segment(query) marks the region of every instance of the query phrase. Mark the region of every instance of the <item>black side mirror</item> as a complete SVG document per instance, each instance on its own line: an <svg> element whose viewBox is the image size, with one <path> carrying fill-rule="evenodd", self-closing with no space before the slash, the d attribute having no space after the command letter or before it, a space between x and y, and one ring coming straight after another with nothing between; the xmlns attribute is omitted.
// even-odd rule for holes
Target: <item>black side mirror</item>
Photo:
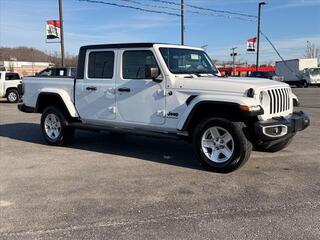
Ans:
<svg viewBox="0 0 320 240"><path fill-rule="evenodd" d="M146 66L145 69L145 78L148 79L153 79L151 80L158 82L162 80L156 79L159 77L160 73L160 69L157 67Z"/></svg>

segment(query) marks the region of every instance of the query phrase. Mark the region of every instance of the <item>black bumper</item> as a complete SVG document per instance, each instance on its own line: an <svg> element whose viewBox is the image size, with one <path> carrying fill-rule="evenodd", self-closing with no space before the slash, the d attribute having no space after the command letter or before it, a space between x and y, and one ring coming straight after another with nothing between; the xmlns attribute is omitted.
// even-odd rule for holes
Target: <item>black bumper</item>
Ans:
<svg viewBox="0 0 320 240"><path fill-rule="evenodd" d="M33 113L35 112L35 108L24 105L26 104L21 103L19 104L18 105L18 109L23 112L28 113Z"/></svg>
<svg viewBox="0 0 320 240"><path fill-rule="evenodd" d="M310 119L307 113L306 113L302 111L298 112L295 112L288 118L281 117L272 119L267 121L260 121L255 123L255 136L258 144L267 143L265 142L275 144L293 136L294 135L299 131L301 131L307 128L310 124ZM273 126L278 126L281 128L286 128L286 132L284 135L276 136L270 136L266 133L266 129L268 129L268 127L272 127Z"/></svg>

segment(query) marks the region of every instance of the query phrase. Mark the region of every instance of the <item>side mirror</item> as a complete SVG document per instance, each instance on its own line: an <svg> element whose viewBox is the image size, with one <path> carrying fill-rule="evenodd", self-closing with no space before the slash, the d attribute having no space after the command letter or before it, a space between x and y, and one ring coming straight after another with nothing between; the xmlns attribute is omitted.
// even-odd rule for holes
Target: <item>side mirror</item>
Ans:
<svg viewBox="0 0 320 240"><path fill-rule="evenodd" d="M158 67L154 67L146 66L145 69L145 78L148 79L153 79L151 80L158 82L162 80L156 79L159 77L160 73L160 69Z"/></svg>

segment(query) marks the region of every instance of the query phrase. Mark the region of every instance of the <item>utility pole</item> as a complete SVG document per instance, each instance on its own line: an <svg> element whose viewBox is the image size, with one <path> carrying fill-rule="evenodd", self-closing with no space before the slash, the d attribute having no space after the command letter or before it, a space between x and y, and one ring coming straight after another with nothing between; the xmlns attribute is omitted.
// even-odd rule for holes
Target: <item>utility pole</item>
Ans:
<svg viewBox="0 0 320 240"><path fill-rule="evenodd" d="M261 7L262 5L266 5L266 3L264 2L260 2L258 6L258 24L257 41L257 47L256 64L256 71L258 71L259 65L259 59L260 43L260 21L261 11Z"/></svg>
<svg viewBox="0 0 320 240"><path fill-rule="evenodd" d="M236 47L234 47L229 50L232 50L232 54L231 52L230 57L231 55L233 60L232 61L232 76L235 76L235 58L237 55L238 54L234 51L238 48Z"/></svg>
<svg viewBox="0 0 320 240"><path fill-rule="evenodd" d="M63 68L65 66L64 55L64 37L63 22L62 5L62 0L58 0L59 4L59 12L60 28L60 35L61 51L61 64Z"/></svg>
<svg viewBox="0 0 320 240"><path fill-rule="evenodd" d="M184 0L181 0L181 45L184 45Z"/></svg>

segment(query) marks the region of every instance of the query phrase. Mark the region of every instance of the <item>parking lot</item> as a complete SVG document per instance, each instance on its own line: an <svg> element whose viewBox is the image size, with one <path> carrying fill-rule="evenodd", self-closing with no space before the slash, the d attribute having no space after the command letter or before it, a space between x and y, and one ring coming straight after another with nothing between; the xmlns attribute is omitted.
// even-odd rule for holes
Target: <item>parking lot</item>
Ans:
<svg viewBox="0 0 320 240"><path fill-rule="evenodd" d="M274 154L257 152L253 152L250 161L242 168L230 174L221 174L204 171L195 160L191 145L181 142L134 136L127 136L81 131L77 131L73 143L66 147L57 147L47 146L42 138L39 125L40 115L19 112L15 104L0 102L0 239L204 239L320 239L320 87L307 89L294 89L302 104L299 108L310 113L311 125L308 129L298 134L287 149Z"/></svg>

